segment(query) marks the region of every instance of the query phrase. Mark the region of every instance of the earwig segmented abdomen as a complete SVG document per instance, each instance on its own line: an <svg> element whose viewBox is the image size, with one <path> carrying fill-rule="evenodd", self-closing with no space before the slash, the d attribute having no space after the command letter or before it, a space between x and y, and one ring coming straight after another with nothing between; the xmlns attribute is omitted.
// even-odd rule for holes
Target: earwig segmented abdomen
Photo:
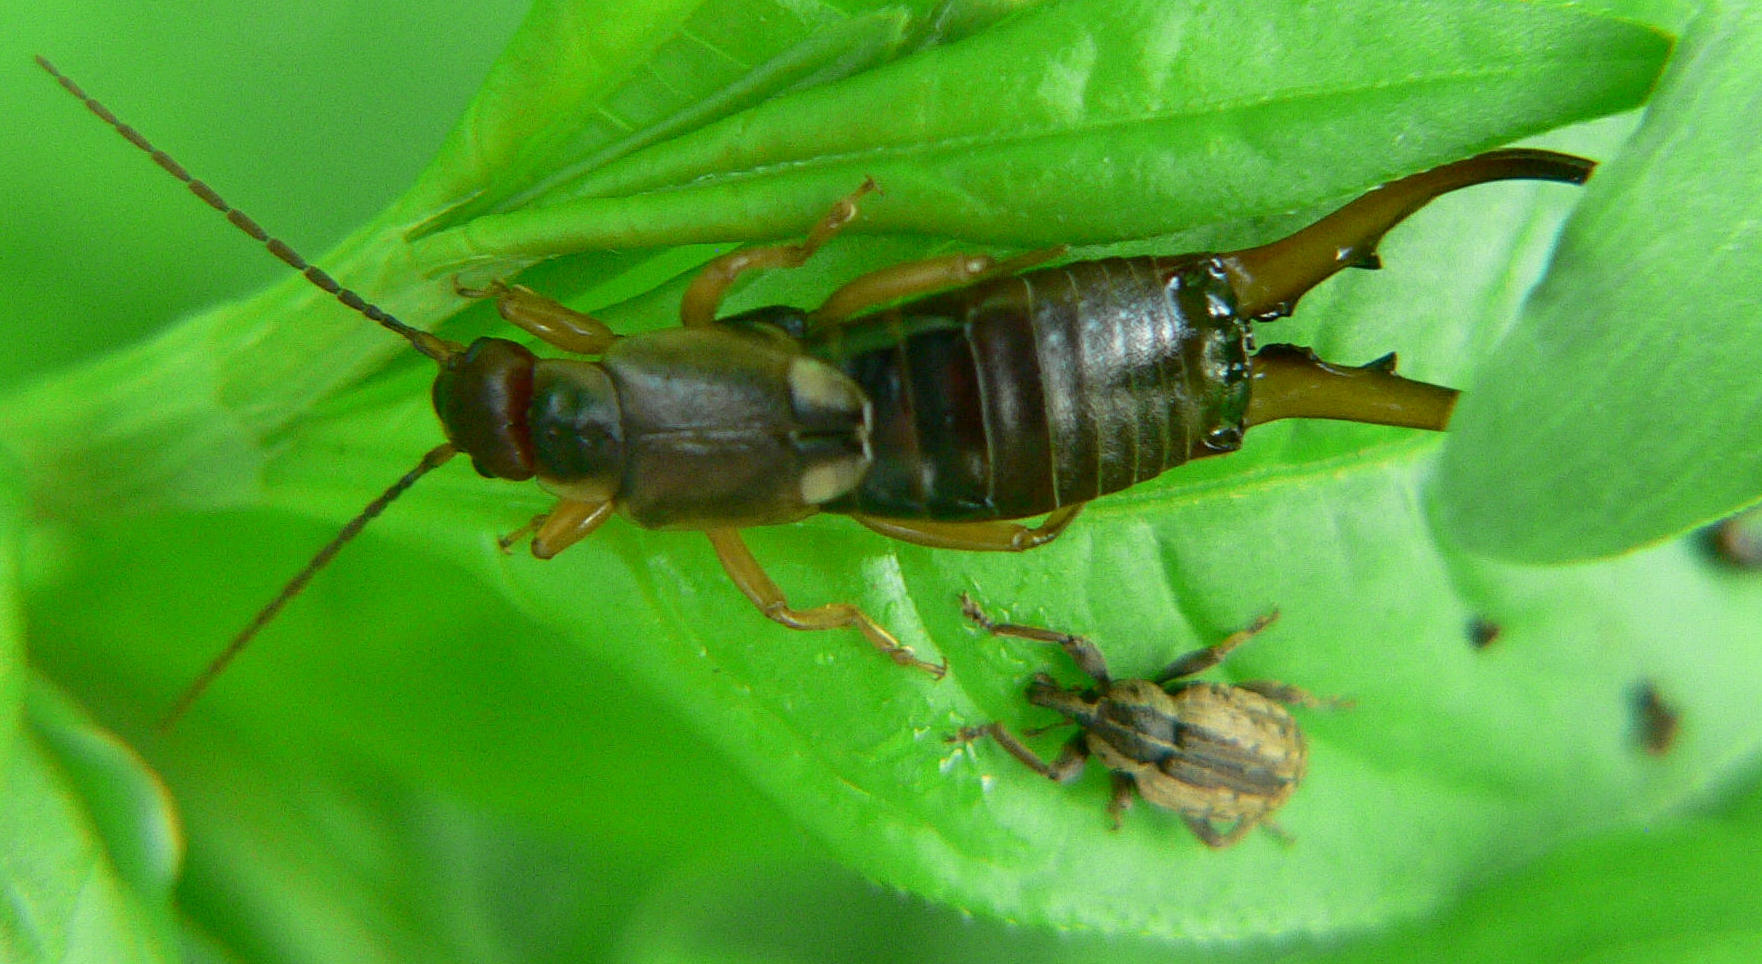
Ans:
<svg viewBox="0 0 1762 964"><path fill-rule="evenodd" d="M1081 262L1004 278L926 299L817 333L806 340L807 351L839 367L867 393L874 405L874 463L863 483L849 496L824 508L883 517L965 521L1032 516L1128 487L1200 455L1238 447L1249 379L1247 323L1236 315L1229 285L1212 259L1200 256L1180 259L1131 258Z"/></svg>

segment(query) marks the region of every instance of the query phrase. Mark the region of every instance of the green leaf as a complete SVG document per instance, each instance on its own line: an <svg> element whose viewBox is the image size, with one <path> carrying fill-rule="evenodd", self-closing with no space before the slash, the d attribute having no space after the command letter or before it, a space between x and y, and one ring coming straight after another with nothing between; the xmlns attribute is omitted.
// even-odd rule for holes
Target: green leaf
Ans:
<svg viewBox="0 0 1762 964"><path fill-rule="evenodd" d="M1032 5L994 0L962 0L956 3L851 1L815 6L760 0L671 0L646 5L641 16L628 16L622 4L604 0L546 0L537 4L414 194L430 193L459 203L425 227L430 231L494 210L520 206L555 185L618 160L648 146L740 111L784 91L819 85L882 63L910 44L932 44L975 28L1013 9Z"/></svg>
<svg viewBox="0 0 1762 964"><path fill-rule="evenodd" d="M903 202L883 200L864 206L864 230L921 233L1024 246L1121 240L1286 210L1566 122L1630 107L1643 96L1668 45L1661 35L1606 19L1504 4L1388 3L1377 8L1276 4L1179 5L1157 1L1077 0L1039 6L997 28L835 84L799 91L604 165L575 169L522 209L483 217L416 243L417 257L440 271L605 248L790 235L812 222L829 202L871 175ZM1301 59L1259 38L1301 36L1310 47Z"/></svg>
<svg viewBox="0 0 1762 964"><path fill-rule="evenodd" d="M1625 151L1597 174L1562 238L1554 269L1533 297L1523 318L1476 378L1454 422L1437 493L1443 533L1475 551L1528 561L1566 561L1612 555L1713 520L1762 497L1762 305L1751 282L1762 274L1762 159L1750 148L1757 109L1753 69L1762 53L1762 15L1745 4L1710 3L1686 34L1646 120Z"/></svg>
<svg viewBox="0 0 1762 964"><path fill-rule="evenodd" d="M526 509L484 499L483 483L453 474L418 494L381 528L427 541L508 590L525 612L661 694L856 868L900 887L1011 919L1212 941L1363 930L1440 909L1463 880L1549 850L1563 835L1633 823L1687 798L1762 746L1744 694L1756 684L1762 585L1718 579L1696 545L1682 544L1582 571L1499 567L1433 545L1417 497L1434 444L1411 439L1317 462L1307 450L1244 453L1251 468L1209 485L1151 485L1099 505L1062 541L1029 557L978 557L897 547L834 519L749 534L755 551L799 603L854 600L922 650L949 656L951 679L938 685L879 660L853 633L804 636L766 627L689 534L641 533L617 524L551 563L495 555L488 540ZM1312 779L1281 817L1299 843L1289 850L1259 838L1223 855L1204 851L1169 814L1135 812L1120 835L1107 832L1102 781L1055 788L987 745L959 751L940 742L961 725L999 718L1018 726L1046 722L1023 707L1020 687L1036 669L1071 670L1038 647L983 638L961 624L954 597L964 589L1022 621L1089 633L1123 672L1147 671L1277 605L1283 621L1232 663L1230 677L1272 677L1358 700L1354 713L1305 715L1313 746ZM290 459L284 493L296 504L344 506L392 460L348 441L357 431L341 425L322 459ZM1661 763L1636 750L1631 692L1644 680L1663 691L1695 732ZM1495 649L1474 652L1467 626L1478 615L1505 628ZM397 407L359 412L361 422L403 421ZM440 535L428 520L444 515L453 523Z"/></svg>
<svg viewBox="0 0 1762 964"><path fill-rule="evenodd" d="M1414 920L1445 921L1463 891L1582 838L1628 834L1747 779L1762 733L1749 708L1762 661L1762 586L1680 542L1600 565L1554 570L1487 562L1436 540L1424 499L1440 441L1405 431L1333 424L1258 427L1243 454L1199 464L1101 503L1062 542L1027 556L985 557L901 547L835 518L751 533L754 549L797 604L852 600L954 670L942 684L891 666L851 633L795 634L764 621L727 582L700 537L612 526L551 563L496 552L493 539L546 506L543 494L446 469L401 500L298 601L169 740L145 730L211 653L324 540L439 438L424 396L430 371L381 334L292 283L97 367L58 374L0 404L0 434L27 452L33 512L62 551L29 597L41 664L149 750L190 814L191 870L179 900L210 944L252 959L500 959L560 946L607 956L629 925L669 914L672 882L775 860L783 870L739 877L780 912L773 932L817 923L776 877L811 880L820 845L864 875L985 916L1093 932L1093 947L1148 958L1360 941ZM1666 52L1658 34L1580 11L1501 3L1389 8L1407 45L1345 7L1201 7L1188 34L1129 31L1096 3L1050 3L865 71L934 37L867 7L833 27L869 44L844 80L831 80L818 10L775 35L729 33L809 72L755 69L763 103L721 74L692 90L714 109L658 104L626 138L589 130L593 98L659 96L641 75L688 77L717 49L662 42L631 5L546 4L537 11L459 135L417 189L324 264L425 326L458 309L446 274L402 243L414 231L426 244L527 212L531 191L573 192L662 169L706 184L628 197L660 244L702 237L658 219L686 213L733 239L800 232L864 172L828 152L876 141L891 173L871 225L958 227L939 184L990 190L1000 242L1193 230L1107 251L1189 249L1276 236L1376 179L1639 100ZM1284 619L1224 667L1224 678L1270 677L1358 700L1354 712L1302 714L1313 747L1310 779L1280 816L1295 845L1258 836L1223 854L1204 850L1171 814L1142 806L1110 834L1102 774L1054 787L988 744L956 749L942 739L965 723L1041 724L1020 693L1035 670L1073 677L1057 653L979 635L957 615L963 589L1003 616L1089 633L1122 672L1146 672L1278 605ZM1384 271L1334 280L1267 335L1355 363L1397 348L1415 376L1464 385L1541 272L1572 188L1501 184L1438 202L1387 240ZM562 258L524 278L637 330L671 323L682 281L705 247ZM956 248L946 238L843 237L805 269L755 279L730 304L806 303L864 268ZM975 97L1045 75L1055 38L1109 40L1090 77L1097 92L1066 117L1032 97L1013 115ZM1647 683L1681 716L1681 736L1666 757L1640 750L1632 693ZM980 137L966 182L948 137L999 118L1040 122L1050 153ZM804 125L800 151L703 167L741 123L787 147L788 121ZM1249 165L1131 192L1134 176L1188 170L1211 144ZM1626 126L1550 134L1549 144L1613 158ZM591 13L611 46L575 46L544 31ZM683 8L734 31L760 4ZM1478 617L1503 627L1495 645L1476 651L1468 627ZM1081 157L1138 158L1132 170L1055 164ZM472 136L494 147L496 162L473 166ZM521 920L552 940L506 940ZM1205 138L1170 137L1182 119ZM252 512L192 514L231 502ZM1255 223L1210 223L1304 209Z"/></svg>
<svg viewBox="0 0 1762 964"><path fill-rule="evenodd" d="M0 909L0 956L10 962L140 962L177 960L169 896L182 841L166 790L133 753L112 734L98 729L45 688L33 693L31 726L18 738L0 782L0 884L6 891Z"/></svg>
<svg viewBox="0 0 1762 964"><path fill-rule="evenodd" d="M119 717L119 724L156 763L175 792L192 845L178 903L207 939L246 960L376 961L441 960L570 961L605 957L621 923L674 866L757 860L786 864L811 850L782 814L642 689L530 620L498 595L404 541L368 537L291 609L286 619L169 735L152 727L209 643L223 640L330 528L262 512L144 519L83 538L64 575L37 587L32 598L46 668ZM135 571L178 573L175 591L149 580L86 580L79 574L122 559Z"/></svg>
<svg viewBox="0 0 1762 964"><path fill-rule="evenodd" d="M1078 932L1057 935L965 918L946 908L915 905L830 871L804 872L756 888L746 874L686 876L670 885L678 900L648 909L632 926L625 959L637 962L815 962L834 958L854 964L899 960L892 947L934 948L934 960L947 963L1004 961L1222 963L1276 960L1336 964L1415 961L1582 961L1689 962L1753 960L1757 949L1757 897L1751 883L1755 861L1762 856L1762 826L1752 808L1573 843L1526 867L1482 883L1446 914L1342 947L1301 943L1236 947L1179 945ZM782 926L778 906L802 908L815 923L812 929Z"/></svg>
<svg viewBox="0 0 1762 964"><path fill-rule="evenodd" d="M1755 863L1762 855L1762 825L1753 806L1748 814L1716 819L1693 817L1668 827L1646 827L1572 845L1470 896L1455 913L1434 925L1414 927L1369 949L1324 956L1323 961L1398 961L1575 960L1591 962L1708 962L1753 960L1762 946L1762 899L1751 885Z"/></svg>

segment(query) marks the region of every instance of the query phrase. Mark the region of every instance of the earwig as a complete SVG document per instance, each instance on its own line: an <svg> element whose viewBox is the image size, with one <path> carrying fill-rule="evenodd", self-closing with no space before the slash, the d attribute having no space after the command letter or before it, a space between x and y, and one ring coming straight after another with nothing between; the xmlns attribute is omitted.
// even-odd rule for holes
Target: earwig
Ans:
<svg viewBox="0 0 1762 964"><path fill-rule="evenodd" d="M1583 183L1595 165L1589 160L1541 150L1497 150L1390 182L1285 239L1239 251L1053 263L1066 254L1060 247L1000 260L983 255L947 256L885 268L846 283L815 310L775 305L718 318L723 299L739 276L757 269L800 267L853 220L871 181L837 202L800 243L745 248L709 261L681 298L682 327L627 336L527 288L496 283L460 295L493 299L500 316L560 351L591 358L540 358L515 341L486 336L465 347L401 323L273 238L39 57L37 62L105 122L302 276L437 362L433 401L447 440L341 532L221 653L171 712L173 720L342 546L421 475L462 451L484 477L537 482L559 502L526 528L534 556L548 559L589 535L616 511L641 528L702 530L730 579L767 618L796 629L856 628L893 661L941 676L946 666L924 662L854 604L794 609L741 540L742 528L791 522L819 512L841 513L888 537L935 548L1020 552L1055 540L1086 504L1193 459L1234 452L1249 427L1284 418L1327 418L1435 430L1447 426L1457 392L1395 375L1393 355L1356 368L1334 365L1289 344L1252 349L1250 325L1289 315L1302 294L1346 267L1376 267L1381 236L1432 199L1463 187L1511 178Z"/></svg>

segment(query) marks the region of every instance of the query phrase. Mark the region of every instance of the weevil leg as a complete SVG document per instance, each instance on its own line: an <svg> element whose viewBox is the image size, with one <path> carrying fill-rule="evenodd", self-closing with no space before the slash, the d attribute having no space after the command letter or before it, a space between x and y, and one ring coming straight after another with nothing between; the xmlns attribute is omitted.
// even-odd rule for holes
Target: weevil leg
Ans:
<svg viewBox="0 0 1762 964"><path fill-rule="evenodd" d="M1216 644L1186 654L1173 661L1152 679L1159 685L1164 685L1174 680L1200 673L1221 663L1229 653L1265 629L1278 619L1279 612L1274 610L1259 617L1248 626L1231 634Z"/></svg>
<svg viewBox="0 0 1762 964"><path fill-rule="evenodd" d="M531 545L532 555L541 559L551 558L592 533L611 516L614 506L613 502L590 502L563 499L549 513L538 521Z"/></svg>
<svg viewBox="0 0 1762 964"><path fill-rule="evenodd" d="M1182 819L1196 836L1211 849L1226 849L1238 842L1256 825L1256 821L1246 817L1240 819L1229 831L1220 833L1209 819L1183 814Z"/></svg>
<svg viewBox="0 0 1762 964"><path fill-rule="evenodd" d="M1100 683L1106 683L1110 679L1105 662L1098 649L1084 637L1047 629L1016 624L997 623L988 618L968 594L962 593L961 598L963 615L993 635L1013 637L1059 644L1082 671Z"/></svg>
<svg viewBox="0 0 1762 964"><path fill-rule="evenodd" d="M1032 770L1056 782L1065 783L1074 779L1083 771L1088 755L1087 742L1080 732L1063 746L1058 757L1050 764L1024 744L999 723L963 728L945 740L950 743L967 743L988 735L1002 748Z"/></svg>
<svg viewBox="0 0 1762 964"><path fill-rule="evenodd" d="M971 551L1027 551L1047 544L1063 533L1079 514L1086 502L1055 509L1039 526L1030 527L1018 523L998 521L955 523L924 521L905 522L857 514L850 516L859 523L887 537L931 548Z"/></svg>
<svg viewBox="0 0 1762 964"><path fill-rule="evenodd" d="M1000 261L988 255L957 254L927 259L888 267L859 276L835 291L808 318L817 325L834 324L872 308L894 301L1003 276L1008 276L1063 256L1069 248L1062 245L1034 251Z"/></svg>
<svg viewBox="0 0 1762 964"><path fill-rule="evenodd" d="M1269 819L1262 819L1257 824L1261 829L1272 837L1285 847L1293 846L1296 842L1294 837L1279 824Z"/></svg>
<svg viewBox="0 0 1762 964"><path fill-rule="evenodd" d="M749 270L801 266L825 243L851 222L857 214L857 201L878 187L872 179L867 179L854 192L838 200L801 243L741 249L709 261L686 290L681 303L681 322L688 327L712 324L722 301L737 278Z"/></svg>
<svg viewBox="0 0 1762 964"><path fill-rule="evenodd" d="M933 664L917 658L911 649L898 642L893 636L855 605L847 603L833 603L805 610L792 609L780 589L768 576L735 530L723 529L706 532L724 569L735 584L767 618L794 629L817 630L853 626L860 630L876 648L901 665L920 669L939 679L946 673L946 664Z"/></svg>
<svg viewBox="0 0 1762 964"><path fill-rule="evenodd" d="M1287 705L1316 709L1344 710L1353 708L1355 704L1353 700L1337 697L1318 697L1300 688L1272 680L1252 680L1234 684L1237 688L1251 691L1275 702Z"/></svg>
<svg viewBox="0 0 1762 964"><path fill-rule="evenodd" d="M1136 781L1128 774L1112 770L1110 774L1110 795L1107 811L1114 831L1118 831L1122 826L1124 814L1133 807L1136 797Z"/></svg>
<svg viewBox="0 0 1762 964"><path fill-rule="evenodd" d="M1386 356L1360 367L1337 366L1321 360L1307 349L1281 344L1266 346L1253 356L1250 401L1244 422L1245 427L1291 417L1334 419L1441 431L1447 427L1459 393L1452 389L1401 377L1394 373L1394 355Z"/></svg>
<svg viewBox="0 0 1762 964"><path fill-rule="evenodd" d="M492 298L501 317L544 341L565 351L589 355L602 354L620 337L602 322L589 315L575 311L522 285L509 286L497 280L482 288L465 288L455 281L455 291L462 297L475 299Z"/></svg>
<svg viewBox="0 0 1762 964"><path fill-rule="evenodd" d="M1278 241L1217 256L1236 294L1238 311L1246 317L1267 317L1287 314L1304 293L1347 266L1376 266L1376 247L1385 233L1435 198L1461 188L1498 180L1531 179L1583 184L1595 166L1590 160L1554 152L1528 149L1509 149L1489 152L1402 178L1376 188L1305 228Z"/></svg>

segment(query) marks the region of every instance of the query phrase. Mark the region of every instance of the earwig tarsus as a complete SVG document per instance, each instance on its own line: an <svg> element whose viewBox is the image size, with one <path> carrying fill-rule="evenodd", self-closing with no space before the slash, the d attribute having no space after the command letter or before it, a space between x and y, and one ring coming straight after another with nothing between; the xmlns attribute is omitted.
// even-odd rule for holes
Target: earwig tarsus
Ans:
<svg viewBox="0 0 1762 964"><path fill-rule="evenodd" d="M531 527L533 555L547 559L588 535L616 511L641 528L703 530L730 578L768 618L796 629L857 628L894 661L942 675L851 603L793 609L741 540L739 529L794 521L821 511L843 513L889 537L936 548L1021 552L1055 539L1088 501L1153 477L1191 459L1235 451L1246 428L1285 417L1328 418L1437 430L1446 427L1457 392L1395 375L1392 356L1357 368L1329 365L1305 349L1273 344L1251 354L1250 323L1288 315L1304 293L1344 267L1376 267L1376 245L1387 231L1435 197L1462 187L1509 178L1583 183L1594 162L1541 150L1498 150L1391 181L1283 240L1237 251L1048 264L1065 254L1059 247L999 261L984 255L955 255L890 267L850 281L815 310L773 305L718 319L716 313L734 280L751 269L799 267L852 220L871 181L838 202L801 243L741 249L708 262L682 298L680 328L627 336L526 288L497 283L462 295L493 298L502 317L558 349L597 360L540 358L513 340L482 337L466 347L400 323L274 239L39 58L60 84L239 227L338 300L401 336L439 365L432 398L448 439L375 505L374 513L422 473L463 451L485 477L538 481L559 503ZM174 718L364 521L365 514L317 557L218 657L173 711ZM1046 515L1037 527L1013 521Z"/></svg>

